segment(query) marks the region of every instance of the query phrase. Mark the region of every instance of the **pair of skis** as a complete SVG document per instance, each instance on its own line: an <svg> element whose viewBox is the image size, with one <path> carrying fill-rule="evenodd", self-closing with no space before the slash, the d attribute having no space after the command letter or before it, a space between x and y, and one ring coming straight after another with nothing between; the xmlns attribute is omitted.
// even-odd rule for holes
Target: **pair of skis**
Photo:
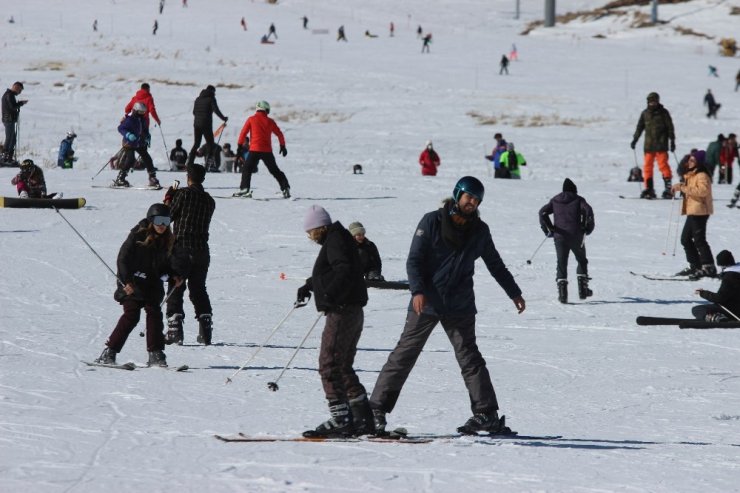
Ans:
<svg viewBox="0 0 740 493"><path fill-rule="evenodd" d="M282 442L305 443L343 443L347 442L391 444L429 444L435 442L451 442L468 439L476 442L487 443L510 440L529 441L552 441L562 439L561 435L550 435L536 436L520 435L515 433L503 435L491 434L477 434L473 435L465 434L428 434L410 435L403 433L398 433L395 437L393 432L387 436L367 436L339 438L314 438L283 436L259 435L249 435L242 433L230 436L220 435L213 435L220 441L231 443L267 443Z"/></svg>
<svg viewBox="0 0 740 493"><path fill-rule="evenodd" d="M80 361L90 367L100 367L125 370L132 371L138 368L153 368L148 366L139 366L132 362L130 362L119 364L109 364L96 362ZM161 368L177 372L183 372L189 370L189 365L181 365L174 367L161 367Z"/></svg>

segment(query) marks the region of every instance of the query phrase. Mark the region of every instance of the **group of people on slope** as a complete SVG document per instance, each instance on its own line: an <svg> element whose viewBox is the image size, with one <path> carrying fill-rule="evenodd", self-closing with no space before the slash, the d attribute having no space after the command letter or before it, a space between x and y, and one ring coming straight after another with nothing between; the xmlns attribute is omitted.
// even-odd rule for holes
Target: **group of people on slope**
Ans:
<svg viewBox="0 0 740 493"><path fill-rule="evenodd" d="M511 179L521 179L521 167L528 165L523 155L516 150L513 142L507 142L499 132L493 135L496 142L491 154L483 156L488 160L491 161L494 168L494 178Z"/></svg>

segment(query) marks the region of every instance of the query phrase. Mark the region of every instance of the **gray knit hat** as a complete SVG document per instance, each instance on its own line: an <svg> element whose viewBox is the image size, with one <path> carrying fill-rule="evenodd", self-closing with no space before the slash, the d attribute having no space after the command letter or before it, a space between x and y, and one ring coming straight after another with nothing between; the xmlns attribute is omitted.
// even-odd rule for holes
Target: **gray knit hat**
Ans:
<svg viewBox="0 0 740 493"><path fill-rule="evenodd" d="M348 229L350 233L354 236L360 234L365 235L366 231L363 225L359 222L354 222L349 225Z"/></svg>

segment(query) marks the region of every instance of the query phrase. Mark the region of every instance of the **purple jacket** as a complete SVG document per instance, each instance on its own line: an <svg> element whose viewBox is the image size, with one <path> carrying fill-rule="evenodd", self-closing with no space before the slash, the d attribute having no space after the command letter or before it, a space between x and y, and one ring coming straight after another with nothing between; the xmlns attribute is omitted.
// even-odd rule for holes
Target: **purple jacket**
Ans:
<svg viewBox="0 0 740 493"><path fill-rule="evenodd" d="M593 210L584 198L573 192L562 192L555 196L544 206L539 211L540 226L547 235L551 231L556 239L574 240L581 242L584 234L588 235L594 230L595 224ZM549 214L554 214L554 225L550 219Z"/></svg>
<svg viewBox="0 0 740 493"><path fill-rule="evenodd" d="M149 137L148 124L143 115L133 113L125 118L118 127L118 131L123 137L123 145L127 147L138 148L147 147ZM136 140L130 142L126 137L127 133L132 133L136 136Z"/></svg>

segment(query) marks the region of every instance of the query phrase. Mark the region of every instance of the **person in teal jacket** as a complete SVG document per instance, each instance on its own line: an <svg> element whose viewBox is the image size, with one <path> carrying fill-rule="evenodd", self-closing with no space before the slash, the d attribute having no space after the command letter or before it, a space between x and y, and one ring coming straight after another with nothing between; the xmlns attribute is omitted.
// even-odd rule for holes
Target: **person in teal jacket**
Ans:
<svg viewBox="0 0 740 493"><path fill-rule="evenodd" d="M497 174L496 178L503 178L520 179L521 177L520 170L522 166L526 166L526 161L522 154L516 151L515 150L514 143L510 142L507 145L507 151L501 154L499 161L500 161L500 168L502 172Z"/></svg>

